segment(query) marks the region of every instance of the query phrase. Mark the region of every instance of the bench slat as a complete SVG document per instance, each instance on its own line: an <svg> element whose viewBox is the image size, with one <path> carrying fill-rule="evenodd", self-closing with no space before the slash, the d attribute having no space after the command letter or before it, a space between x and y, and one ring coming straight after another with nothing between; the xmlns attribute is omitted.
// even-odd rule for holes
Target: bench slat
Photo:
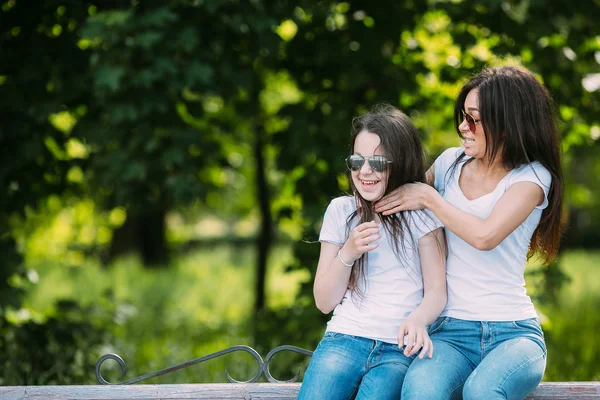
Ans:
<svg viewBox="0 0 600 400"><path fill-rule="evenodd" d="M94 385L76 386L10 386L0 387L0 400L123 400L127 399L140 400L151 400L206 399L216 400L243 399L248 400L271 399L291 400L296 398L300 387L300 383L291 383L285 384L273 383L225 384L183 384L139 385L115 386ZM600 382L543 382L528 400L549 400L576 399L580 400L595 399L600 399Z"/></svg>
<svg viewBox="0 0 600 400"><path fill-rule="evenodd" d="M553 400L580 399L600 399L600 382L542 382L533 394L527 399L536 400L542 400L546 399Z"/></svg>
<svg viewBox="0 0 600 400"><path fill-rule="evenodd" d="M148 385L106 386L102 385L76 386L38 386L16 387L0 387L0 400L34 400L109 400L132 399L136 400L157 399L210 399L214 400L221 399L295 399L299 389L299 384L275 384L269 383L235 384L226 383L222 384L172 384Z"/></svg>

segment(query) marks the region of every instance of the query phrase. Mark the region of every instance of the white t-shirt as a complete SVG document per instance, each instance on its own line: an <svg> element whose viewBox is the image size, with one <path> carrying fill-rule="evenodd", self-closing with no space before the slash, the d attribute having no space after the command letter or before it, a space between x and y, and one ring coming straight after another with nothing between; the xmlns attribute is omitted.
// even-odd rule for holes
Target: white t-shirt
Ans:
<svg viewBox="0 0 600 400"><path fill-rule="evenodd" d="M464 150L460 148L450 148L439 156L434 163L435 187L445 200L461 210L485 219L489 216L496 203L511 185L518 182L532 182L537 184L543 189L545 198L543 204L536 207L523 223L519 226L495 248L489 251L481 251L471 246L452 232L446 228L446 236L449 250L447 262L448 303L441 315L467 320L486 321L506 321L526 319L537 316L530 298L526 293L524 275L527 254L532 235L538 224L543 210L548 204L547 197L551 182L551 176L547 169L538 162L524 165L509 172L498 184L493 192L472 200L467 199L459 186L459 179L464 162L471 157L465 156L456 167L454 171L447 172L457 158Z"/></svg>
<svg viewBox="0 0 600 400"><path fill-rule="evenodd" d="M364 297L362 299L348 289L341 302L334 310L333 315L327 326L327 330L397 344L397 336L400 324L421 302L423 297L423 282L418 251L418 239L443 225L430 211L418 210L405 213L411 231L404 239L404 252L400 246L400 261L394 253L389 241L389 235L381 223L379 246L369 252L365 283L361 288ZM319 240L341 246L346 242L350 231L357 225L357 217L352 222L351 228L347 229L347 219L356 209L355 199L351 197L340 197L331 201L325 213Z"/></svg>

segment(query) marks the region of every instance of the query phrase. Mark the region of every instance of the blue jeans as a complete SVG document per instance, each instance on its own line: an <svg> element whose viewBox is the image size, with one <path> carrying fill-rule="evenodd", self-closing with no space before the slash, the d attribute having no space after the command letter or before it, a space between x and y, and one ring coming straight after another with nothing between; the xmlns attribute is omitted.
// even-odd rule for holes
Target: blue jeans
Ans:
<svg viewBox="0 0 600 400"><path fill-rule="evenodd" d="M326 332L313 355L307 370L297 399L317 400L321 399L336 400L358 399L399 399L401 392L404 375L415 356L408 358L404 355L397 345L355 336L331 332Z"/></svg>
<svg viewBox="0 0 600 400"><path fill-rule="evenodd" d="M477 399L523 399L533 392L542 379L546 364L546 349L542 330L537 318L515 321L500 322L480 321L469 321L446 317L440 317L430 327L429 331L434 347L433 359L416 359L410 367L405 379L402 392L402 400L419 399L458 399L462 398L466 400Z"/></svg>

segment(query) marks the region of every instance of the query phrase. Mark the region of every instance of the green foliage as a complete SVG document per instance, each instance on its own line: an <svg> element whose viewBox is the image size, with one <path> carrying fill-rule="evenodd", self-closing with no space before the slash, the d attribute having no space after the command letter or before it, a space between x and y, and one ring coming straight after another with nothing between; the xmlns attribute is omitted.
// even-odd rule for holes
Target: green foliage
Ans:
<svg viewBox="0 0 600 400"><path fill-rule="evenodd" d="M596 333L600 326L600 317L596 311L600 301L600 281L589 278L597 275L597 271L600 260L600 253L576 251L563 253L560 260L562 269L569 278L569 282L564 284L556 293L555 301L551 302L538 303L538 307L544 314L542 321L545 334L548 352L548 360L544 380L549 381L598 381L600 377L597 367L600 356L600 348L597 340Z"/></svg>
<svg viewBox="0 0 600 400"><path fill-rule="evenodd" d="M63 347L69 351L85 351L94 362L104 353L114 352L122 356L126 363L128 372L124 379L128 379L191 360L239 344L260 348L264 357L270 349L270 336L276 337L275 332L262 335L255 341L252 337L254 318L252 311L253 248L244 245L240 247L225 244L198 249L177 257L169 269L147 270L134 258L124 258L107 268L91 263L83 267L66 269L57 263L42 263L36 266L40 274L39 283L29 287L25 306L44 315L63 315L64 311L52 306L56 299L71 299L88 311L98 330L106 330L107 339L100 348L92 343L63 343ZM247 380L257 372L256 363L245 353L236 353L179 372L154 379L147 383L225 382L225 369L236 379ZM299 283L308 279L307 271L284 275L285 267L293 257L288 247L276 247L267 282L269 308L278 310L293 306ZM272 365L271 372L282 379L292 374L287 356L282 354ZM86 365L85 373L73 374L73 383L94 384L93 365ZM102 373L111 383L118 380L120 372L115 363L107 361L102 367ZM313 333L300 329L294 337L316 337L319 333ZM275 331L274 320L268 319L269 326ZM293 343L298 345L309 343L306 339ZM292 344L281 335L282 344ZM49 362L53 355L49 353L45 362ZM296 361L306 363L306 357Z"/></svg>
<svg viewBox="0 0 600 400"><path fill-rule="evenodd" d="M76 46L78 38L75 27L87 18L87 9L78 1L63 1L59 12L56 4L46 2L31 10L23 2L6 1L0 12L0 66L0 117L3 122L0 126L0 189L3 194L0 198L0 255L3 261L3 267L0 276L0 306L7 304L17 305L19 301L18 290L7 284L7 278L22 267L20 254L15 247L16 242L11 233L9 221L13 214L24 216L27 208L37 207L38 203L50 194L77 189L66 177L71 166L79 165L81 160L74 160L61 154L69 138L51 122L50 116L60 111L63 106L86 101L82 98L75 99L82 83L80 79L70 79L77 76L86 62L86 57Z"/></svg>
<svg viewBox="0 0 600 400"><path fill-rule="evenodd" d="M128 379L191 360L234 345L245 344L254 347L263 357L277 345L290 344L309 349L315 348L323 333L328 316L320 314L310 297L297 297L300 284L311 284L307 271L285 274L286 268L293 260L291 248L278 246L271 260L268 284L268 309L258 315L252 313L252 300L253 250L247 246L220 245L201 248L176 258L169 270L147 270L135 258L123 259L106 269L96 265L67 269L57 264L39 264L40 282L29 288L25 306L31 313L27 322L17 326L9 324L6 344L12 349L0 359L21 371L27 367L18 360L29 360L30 353L23 353L30 347L40 352L33 358L43 365L56 362L63 374L53 382L44 370L34 369L28 379L38 379L38 383L79 384L94 384L93 364L103 353L114 352L124 357L128 371L124 379ZM598 306L599 282L588 280L596 271L600 256L597 252L565 252L560 260L571 279L559 290L556 304L534 302L543 313L542 321L547 341L549 357L545 381L598 380L596 362L600 356L595 337L600 321L593 308ZM256 373L256 363L244 353L237 353L151 380L146 383L226 382L224 373L227 369L235 379L247 379ZM309 358L284 352L275 357L270 364L272 374L278 379L288 379L306 368ZM116 363L106 361L101 371L107 380L116 383L121 373ZM62 353L45 352L41 346L47 346L50 341L60 340ZM528 290L534 294L544 289L528 276ZM48 328L36 321L35 313L50 316ZM53 306L59 298L70 299L71 309ZM85 323L84 327L72 327L73 320ZM25 384L19 377L11 376L17 384ZM316 244L305 244L306 248L319 249ZM253 338L252 329L257 329L261 334ZM7 375L11 369L1 368Z"/></svg>
<svg viewBox="0 0 600 400"><path fill-rule="evenodd" d="M598 125L598 97L582 84L597 67L598 42L591 16L600 16L600 8L593 2L584 2L578 10L562 1L549 6L541 2L479 1L471 7L459 2L391 2L387 5L305 1L299 3L292 19L297 29L293 37L283 44L283 66L295 80L303 96L300 102L283 108L279 114L292 120L288 127L275 135L273 139L284 155L278 159L278 167L285 172L285 184L295 185L294 192L302 206L302 219L296 219L305 229L305 238L316 238L323 211L329 199L340 194L344 187L336 177L344 169L342 161L349 150L347 144L351 117L375 102L385 101L401 105L411 116L423 133L426 145L432 158L448 147L458 143L453 137L453 102L463 79L489 65L522 63L534 71L549 88L563 117L561 124L567 156L564 161L568 184L575 180L579 185L569 185L566 206L579 216L570 226L582 227L582 221L592 221L587 227L596 226L569 243L576 246L584 244L582 239L596 237L598 199L590 195L590 174L597 162L597 145L593 133ZM300 267L315 266L316 253L298 254ZM550 285L558 285L561 276L557 274L546 276ZM573 194L585 199L585 206L575 206ZM571 154L582 154L582 159L571 158ZM305 295L310 296L311 289L307 284Z"/></svg>
<svg viewBox="0 0 600 400"><path fill-rule="evenodd" d="M210 171L215 168L235 175L240 173L238 166L228 162L231 144L248 140L235 114L238 107L246 108L250 105L240 97L239 92L249 93L259 90L262 70L253 66L278 38L270 29L276 21L259 4L241 6L227 0L202 6L181 1L168 5L141 4L99 12L88 19L81 32L83 39L96 45L88 49L91 66L90 74L93 82L89 94L92 100L87 111L74 128L74 134L80 136L92 150L89 177L110 192L109 204L125 206L134 214L156 205L167 208L188 204L199 197L205 199L220 186L210 179ZM211 98L227 99L228 113L217 113L202 106L201 101ZM236 52L224 51L226 46ZM252 107L255 113L260 108Z"/></svg>
<svg viewBox="0 0 600 400"><path fill-rule="evenodd" d="M289 276L315 270L319 247L306 242L316 241L323 212L329 200L348 189L344 167L351 118L375 102L384 101L401 106L417 124L432 158L456 142L452 122L453 101L462 80L487 65L521 63L533 70L552 92L560 116L566 176L567 246L597 247L600 220L597 175L600 171L597 73L600 49L596 25L600 11L596 0L547 2L498 0L377 2L300 1L117 1L94 4L73 0L43 2L32 8L22 1L3 1L0 13L0 170L0 217L0 305L4 331L15 346L0 365L13 365L30 343L47 333L79 367L88 363L73 348L94 348L102 338L89 333L90 323L63 309L36 323L14 324L5 317L8 304L18 314L21 294L30 291L40 259L71 267L52 283L67 292L70 274L97 273L96 279L78 281L82 290L103 298L104 292L93 289L104 274L88 265L88 256L110 253L132 241L165 255L165 218L173 209L190 218L196 210L217 214L233 227L241 217L257 222L248 230L264 239L272 222L283 236L294 239L294 257L287 261ZM190 290L189 280L175 280L170 287L168 271L131 290L154 307L137 325L115 322L110 328L130 359L140 352L139 370L156 369L227 346L223 337L247 341L247 332L255 332L257 345L266 350L273 343L316 344L323 321L312 306L311 281L306 275L294 304L262 310L255 325L242 322L238 306L234 329L222 320L231 310L217 308L203 297L191 300L212 305L198 314L172 312L170 291ZM562 303L560 284L567 261L539 270L546 289L536 295L549 305ZM83 377L59 360L59 376L36 370L30 381L66 383ZM550 315L549 341L561 343L574 321ZM572 347L574 375L587 379L591 376L574 367L576 360L584 360L585 372L597 356L593 349L581 354ZM198 342L215 339L210 346L192 345L180 350L173 344L190 338ZM147 271L118 264L132 281ZM247 266L222 279L252 278ZM115 294L126 317L130 298L120 292ZM39 215L49 214L63 222L41 233L49 222ZM249 292L222 301L250 304ZM125 327L139 335L126 344ZM52 332L66 329L74 334L54 338ZM560 380L564 375L549 368L549 377ZM173 355L156 366L157 355ZM196 323L214 326L195 332ZM592 298L582 307L595 307L596 299ZM306 360L295 360L287 366L301 365ZM568 315L577 315L575 304ZM5 382L21 379L15 374Z"/></svg>
<svg viewBox="0 0 600 400"><path fill-rule="evenodd" d="M0 316L0 379L0 384L8 386L74 384L88 380L93 370L99 346L107 339L106 334L102 328L92 321L105 311L98 306L82 308L74 301L59 301L56 305L56 314L42 322L28 317L28 309L21 309L19 313L3 312Z"/></svg>

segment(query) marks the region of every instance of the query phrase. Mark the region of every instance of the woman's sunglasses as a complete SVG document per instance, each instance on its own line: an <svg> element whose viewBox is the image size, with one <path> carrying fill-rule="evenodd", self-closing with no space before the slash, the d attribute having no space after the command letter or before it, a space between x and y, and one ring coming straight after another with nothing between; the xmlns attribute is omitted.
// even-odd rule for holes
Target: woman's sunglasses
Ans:
<svg viewBox="0 0 600 400"><path fill-rule="evenodd" d="M467 121L470 131L474 133L476 129L476 125L480 123L480 120L474 118L474 117L462 110L461 111L463 119Z"/></svg>
<svg viewBox="0 0 600 400"><path fill-rule="evenodd" d="M350 171L359 171L367 160L372 170L379 173L383 172L387 169L387 165L392 163L392 161L389 161L385 156L377 155L370 157L364 157L360 155L355 154L346 158L346 162L347 166Z"/></svg>

